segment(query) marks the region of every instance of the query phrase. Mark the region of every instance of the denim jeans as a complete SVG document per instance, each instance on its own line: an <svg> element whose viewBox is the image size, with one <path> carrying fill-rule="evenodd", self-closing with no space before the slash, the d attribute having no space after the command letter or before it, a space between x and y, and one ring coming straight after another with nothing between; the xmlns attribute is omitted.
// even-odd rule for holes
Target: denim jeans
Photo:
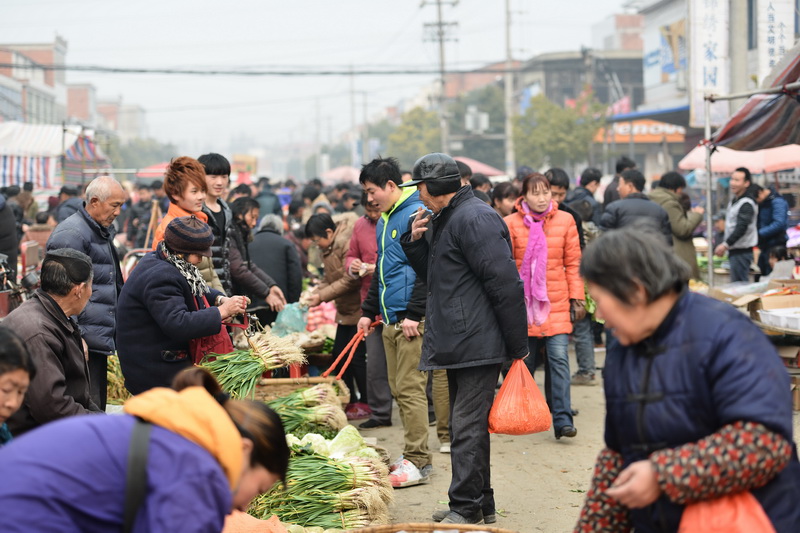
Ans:
<svg viewBox="0 0 800 533"><path fill-rule="evenodd" d="M595 366L594 347L592 325L591 317L588 315L582 319L573 323L573 331L572 336L575 347L576 357L578 365L578 372L582 374L594 375L596 370Z"/></svg>
<svg viewBox="0 0 800 533"><path fill-rule="evenodd" d="M749 281L749 269L753 259L753 253L752 249L742 250L729 250L730 278L730 282Z"/></svg>
<svg viewBox="0 0 800 533"><path fill-rule="evenodd" d="M528 341L531 354L537 353L539 343L545 343L547 353L545 367L545 392L553 419L553 427L556 433L564 426L574 425L571 410L570 387L570 372L567 348L568 344L568 334L560 334L543 338L529 337ZM529 357L525 360L532 375L534 372L534 357Z"/></svg>
<svg viewBox="0 0 800 533"><path fill-rule="evenodd" d="M490 478L490 435L488 431L488 416L493 403L501 364L447 369L451 418L451 482L448 494L450 502L450 510L468 518L474 518L480 509L484 514L495 514L495 500Z"/></svg>

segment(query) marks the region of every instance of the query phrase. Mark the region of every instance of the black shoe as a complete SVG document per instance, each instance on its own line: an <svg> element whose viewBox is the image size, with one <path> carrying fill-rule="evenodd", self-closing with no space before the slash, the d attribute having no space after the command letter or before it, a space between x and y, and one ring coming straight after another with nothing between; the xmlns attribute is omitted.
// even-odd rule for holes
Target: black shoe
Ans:
<svg viewBox="0 0 800 533"><path fill-rule="evenodd" d="M371 429L381 427L387 427L392 426L392 422L381 422L377 420L371 418L357 426L361 429Z"/></svg>
<svg viewBox="0 0 800 533"><path fill-rule="evenodd" d="M465 517L456 512L450 511L439 523L446 524L483 524L483 516L479 513L477 517L471 518Z"/></svg>
<svg viewBox="0 0 800 533"><path fill-rule="evenodd" d="M560 439L562 437L566 437L571 438L577 436L577 430L574 426L568 425L560 428L556 430L556 439Z"/></svg>
<svg viewBox="0 0 800 533"><path fill-rule="evenodd" d="M429 412L428 418L429 426L434 426L436 423L436 417L434 413Z"/></svg>

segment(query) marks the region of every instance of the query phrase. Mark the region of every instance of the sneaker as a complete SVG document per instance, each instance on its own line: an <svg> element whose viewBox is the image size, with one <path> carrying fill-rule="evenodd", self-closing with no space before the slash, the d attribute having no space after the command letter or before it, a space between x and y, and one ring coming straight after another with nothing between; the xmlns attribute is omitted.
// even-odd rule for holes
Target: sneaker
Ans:
<svg viewBox="0 0 800 533"><path fill-rule="evenodd" d="M392 422L381 422L372 418L371 418L357 426L361 429L370 429L382 427L388 427L392 426Z"/></svg>
<svg viewBox="0 0 800 533"><path fill-rule="evenodd" d="M432 467L428 465L422 469L427 471L425 476L414 464L409 461L404 459L398 467L390 471L389 478L391 485L396 488L406 487L420 484L428 481Z"/></svg>
<svg viewBox="0 0 800 533"><path fill-rule="evenodd" d="M445 454L450 454L451 452L451 448L450 443L442 443L440 447L439 452Z"/></svg>
<svg viewBox="0 0 800 533"><path fill-rule="evenodd" d="M484 522L480 512L474 519L470 519L459 514L451 510L439 523L446 524L480 524Z"/></svg>
<svg viewBox="0 0 800 533"><path fill-rule="evenodd" d="M441 522L451 511L448 509L441 510L437 510L433 512L432 516L433 522ZM496 522L496 515L493 511L491 514L482 514L484 524L491 524Z"/></svg>
<svg viewBox="0 0 800 533"><path fill-rule="evenodd" d="M404 461L404 456L402 455L398 457L398 459L389 466L389 471L392 472L394 471L402 465Z"/></svg>
<svg viewBox="0 0 800 533"><path fill-rule="evenodd" d="M571 385L584 385L591 386L596 385L595 375L586 373L578 372L572 376L571 381Z"/></svg>
<svg viewBox="0 0 800 533"><path fill-rule="evenodd" d="M363 403L358 402L356 403L349 404L345 410L346 416L348 420L353 420L367 418L372 414L371 410L368 405Z"/></svg>

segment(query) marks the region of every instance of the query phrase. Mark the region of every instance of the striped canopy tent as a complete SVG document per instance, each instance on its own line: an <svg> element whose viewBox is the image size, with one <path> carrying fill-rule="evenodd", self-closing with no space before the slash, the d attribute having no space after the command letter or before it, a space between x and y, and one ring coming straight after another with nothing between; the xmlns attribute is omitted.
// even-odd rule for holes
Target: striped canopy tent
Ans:
<svg viewBox="0 0 800 533"><path fill-rule="evenodd" d="M31 180L37 189L58 188L64 183L79 184L85 181L83 170L91 168L98 169L110 168L103 154L91 139L80 135L82 127L72 125L64 127L57 125L28 124L14 121L0 123L0 186L19 185ZM64 157L64 181L61 172L61 157Z"/></svg>
<svg viewBox="0 0 800 533"><path fill-rule="evenodd" d="M800 44L787 52L761 87L774 92L754 95L710 138L713 144L737 150L749 151L800 143L800 95L797 85L800 80Z"/></svg>

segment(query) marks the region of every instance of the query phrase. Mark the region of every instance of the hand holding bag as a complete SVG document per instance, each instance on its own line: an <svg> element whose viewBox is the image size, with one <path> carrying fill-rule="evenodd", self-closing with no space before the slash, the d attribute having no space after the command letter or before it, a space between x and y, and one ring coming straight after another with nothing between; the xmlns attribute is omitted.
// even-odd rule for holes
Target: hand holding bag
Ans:
<svg viewBox="0 0 800 533"><path fill-rule="evenodd" d="M493 403L489 416L489 432L514 435L530 434L549 430L551 426L551 415L545 399L539 389L525 363L522 359L517 359L512 364Z"/></svg>
<svg viewBox="0 0 800 533"><path fill-rule="evenodd" d="M193 364L197 365L202 361L210 354L227 354L235 350L234 349L231 338L225 326L246 329L248 325L248 317L245 312L244 319L244 324L228 324L220 323L220 332L209 336L191 339L189 345L189 351ZM201 298L205 306L204 309L210 307L205 295ZM195 298L195 304L198 310L200 309Z"/></svg>

